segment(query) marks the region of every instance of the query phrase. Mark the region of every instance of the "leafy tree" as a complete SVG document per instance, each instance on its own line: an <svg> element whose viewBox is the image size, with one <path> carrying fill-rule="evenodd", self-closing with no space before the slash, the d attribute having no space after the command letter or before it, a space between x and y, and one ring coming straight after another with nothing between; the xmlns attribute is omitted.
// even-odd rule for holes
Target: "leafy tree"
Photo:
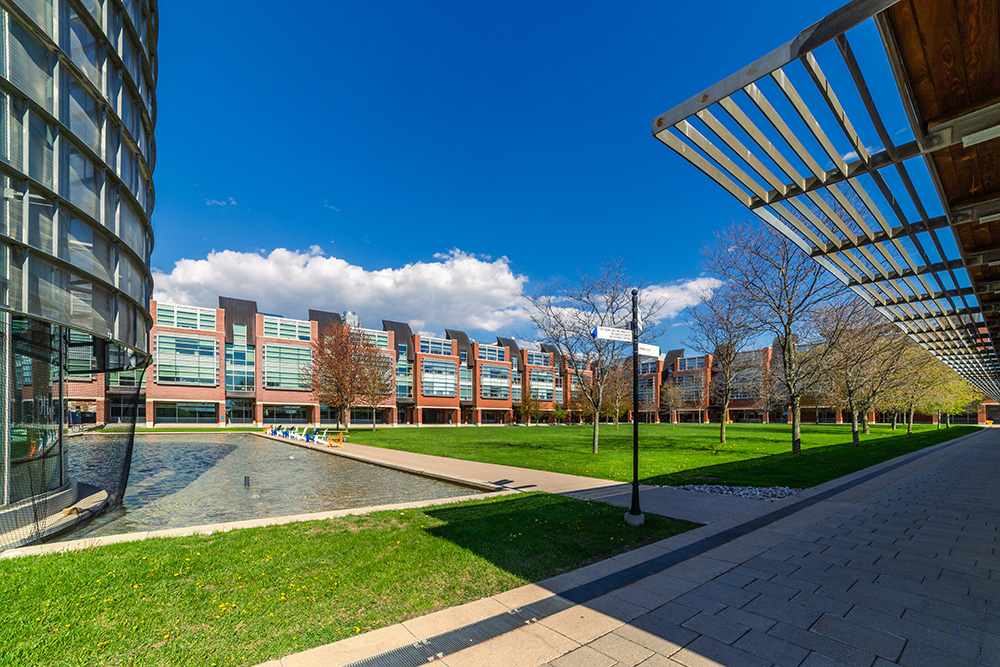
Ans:
<svg viewBox="0 0 1000 667"><path fill-rule="evenodd" d="M309 369L313 390L319 401L336 410L338 428L343 421L349 429L349 421L346 417L352 408L369 405L375 407L392 396L391 361L370 338L359 329L344 325L332 324L322 331L313 344L312 364Z"/></svg>

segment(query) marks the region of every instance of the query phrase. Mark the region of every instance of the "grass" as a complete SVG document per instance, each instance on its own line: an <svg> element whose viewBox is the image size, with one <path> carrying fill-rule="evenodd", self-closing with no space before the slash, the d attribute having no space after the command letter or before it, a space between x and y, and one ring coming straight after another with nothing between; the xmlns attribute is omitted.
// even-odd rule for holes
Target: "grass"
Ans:
<svg viewBox="0 0 1000 667"><path fill-rule="evenodd" d="M4 594L0 612L0 665L252 665L536 581L687 530L696 525L647 514L645 525L635 528L624 524L620 507L533 492L435 507L235 531L227 533L109 545L82 552L0 560Z"/></svg>
<svg viewBox="0 0 1000 667"><path fill-rule="evenodd" d="M803 454L791 455L791 427L786 424L734 424L727 427L727 445L718 445L718 424L640 424L640 480L649 484L713 483L730 485L810 487L888 459L979 430L977 426L958 426L937 430L933 426L915 425L913 434L908 436L903 429L892 431L889 425L873 425L871 435L862 437L861 448L852 447L850 425L802 425ZM352 430L348 440L352 443L620 481L632 481L632 425L601 426L599 455L591 454L592 427L582 426L392 429Z"/></svg>

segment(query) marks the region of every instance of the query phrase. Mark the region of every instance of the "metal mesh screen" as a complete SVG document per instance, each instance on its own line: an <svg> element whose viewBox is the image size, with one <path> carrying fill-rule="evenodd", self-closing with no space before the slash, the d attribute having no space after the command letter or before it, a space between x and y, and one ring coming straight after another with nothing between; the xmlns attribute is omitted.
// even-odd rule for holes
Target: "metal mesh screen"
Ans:
<svg viewBox="0 0 1000 667"><path fill-rule="evenodd" d="M115 431L97 430L82 420L79 409L72 409L68 397L85 393L94 398L94 404L103 404L107 372L131 369L144 360L118 345L61 326L0 312L0 515L0 551L44 540L121 504L129 474L142 373L136 387L117 391L118 423ZM88 432L87 438L75 437Z"/></svg>

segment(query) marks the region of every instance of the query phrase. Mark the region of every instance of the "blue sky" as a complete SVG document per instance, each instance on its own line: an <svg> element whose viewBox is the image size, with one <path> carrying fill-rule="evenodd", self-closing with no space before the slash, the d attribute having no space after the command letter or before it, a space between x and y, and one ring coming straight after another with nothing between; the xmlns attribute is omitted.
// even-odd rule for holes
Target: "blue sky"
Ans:
<svg viewBox="0 0 1000 667"><path fill-rule="evenodd" d="M252 2L171 0L160 4L159 63L154 264L159 298L214 306L217 293L258 300L262 309L304 318L307 307L358 311L369 327L383 318L409 320L416 329L440 333L445 326L464 327L482 341L497 333L528 336L519 295L550 279L596 270L605 258L623 256L630 270L648 283L670 286L678 308L691 301L701 271L699 251L715 230L749 214L739 204L649 134L652 119L795 36L798 31L834 10L843 1L650 3L486 2L302 2L277 5ZM660 343L679 347L684 327L673 327Z"/></svg>

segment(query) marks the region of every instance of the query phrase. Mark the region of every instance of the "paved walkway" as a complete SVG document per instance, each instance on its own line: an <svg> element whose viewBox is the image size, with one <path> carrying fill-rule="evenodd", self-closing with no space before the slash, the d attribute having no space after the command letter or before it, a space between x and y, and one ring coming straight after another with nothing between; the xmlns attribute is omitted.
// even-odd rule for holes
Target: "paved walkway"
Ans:
<svg viewBox="0 0 1000 667"><path fill-rule="evenodd" d="M342 447L329 447L258 434L265 437L396 469L428 475L442 479L491 488L499 487L525 491L538 490L586 499L599 500L624 507L630 507L631 485L594 478L528 469L511 466L483 463L362 445L346 444ZM671 487L654 487L640 486L642 511L703 523L710 523L757 508L765 501L676 489Z"/></svg>
<svg viewBox="0 0 1000 667"><path fill-rule="evenodd" d="M734 514L699 529L557 577L268 663L269 667L307 667L313 665L414 665L481 666L551 665L555 667L637 665L645 667L726 665L731 666L783 665L810 667L829 665L1000 665L1000 429L986 429L976 434L905 456L815 488L802 495Z"/></svg>

